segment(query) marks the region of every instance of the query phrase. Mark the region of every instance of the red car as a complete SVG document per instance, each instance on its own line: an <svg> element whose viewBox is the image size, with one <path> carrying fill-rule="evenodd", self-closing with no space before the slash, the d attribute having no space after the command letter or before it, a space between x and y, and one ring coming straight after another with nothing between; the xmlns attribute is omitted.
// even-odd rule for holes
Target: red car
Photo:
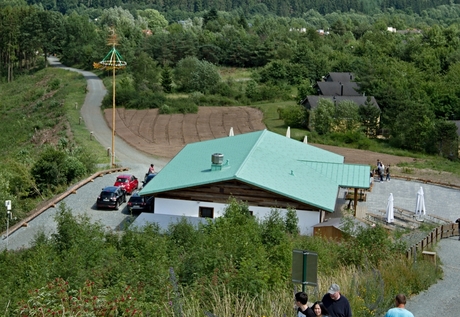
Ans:
<svg viewBox="0 0 460 317"><path fill-rule="evenodd" d="M134 190L138 189L138 180L134 175L130 174L123 174L118 176L114 185L119 187L128 194L132 194Z"/></svg>

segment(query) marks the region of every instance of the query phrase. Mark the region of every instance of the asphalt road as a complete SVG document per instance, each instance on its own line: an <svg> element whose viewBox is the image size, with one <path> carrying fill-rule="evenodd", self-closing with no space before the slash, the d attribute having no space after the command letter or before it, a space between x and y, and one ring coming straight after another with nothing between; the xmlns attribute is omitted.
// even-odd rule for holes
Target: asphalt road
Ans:
<svg viewBox="0 0 460 317"><path fill-rule="evenodd" d="M130 216L125 204L122 205L118 211L110 210L97 210L95 206L96 199L102 188L114 184L116 177L119 173L98 178L79 189L76 194L69 196L63 200L54 208L50 208L28 223L28 227L23 227L11 234L6 239L4 235L0 241L0 250L7 248L11 250L30 247L37 234L43 231L48 237L56 231L56 223L54 217L60 205L65 204L76 215L87 215L91 221L100 223L109 230L120 230ZM107 94L102 82L94 73L63 66L56 58L51 57L47 59L51 66L81 73L86 79L88 92L81 110L81 115L89 131L93 132L94 138L105 147L111 147L112 131L107 125L100 107L103 97ZM116 163L121 166L130 168L128 172L142 180L151 163L155 164L155 168L158 172L167 162L138 151L119 138L115 136Z"/></svg>
<svg viewBox="0 0 460 317"><path fill-rule="evenodd" d="M87 88L88 92L81 110L82 117L89 132L93 132L93 135L98 142L106 148L111 148L112 136L112 130L108 127L101 110L100 106L104 97L107 92L103 84L102 80L97 77L94 73L73 68L62 65L56 57L49 57L48 60L51 66L77 72L83 75L87 81ZM146 170L151 163L154 163L157 169L160 169L166 165L167 161L155 158L132 147L119 137L115 136L115 151L116 163L124 166L131 167L136 164L143 165Z"/></svg>

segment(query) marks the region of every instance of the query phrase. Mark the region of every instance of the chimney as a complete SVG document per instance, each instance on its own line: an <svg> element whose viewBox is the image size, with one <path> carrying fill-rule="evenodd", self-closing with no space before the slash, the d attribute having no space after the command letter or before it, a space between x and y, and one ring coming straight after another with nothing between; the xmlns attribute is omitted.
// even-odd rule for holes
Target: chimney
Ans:
<svg viewBox="0 0 460 317"><path fill-rule="evenodd" d="M227 162L224 164L223 165L224 155L221 153L213 153L212 156L211 161L212 159L211 171L218 171L222 170L223 167L228 165L229 163L228 159Z"/></svg>

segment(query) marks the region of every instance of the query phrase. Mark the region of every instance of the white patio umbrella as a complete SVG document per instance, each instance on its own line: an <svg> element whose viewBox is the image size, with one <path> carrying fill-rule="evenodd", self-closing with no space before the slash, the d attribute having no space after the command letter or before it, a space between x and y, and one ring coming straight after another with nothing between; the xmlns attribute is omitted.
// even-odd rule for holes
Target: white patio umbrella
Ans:
<svg viewBox="0 0 460 317"><path fill-rule="evenodd" d="M234 136L234 134L233 127L231 127L229 132L229 136Z"/></svg>
<svg viewBox="0 0 460 317"><path fill-rule="evenodd" d="M308 136L304 136L303 143L308 144Z"/></svg>
<svg viewBox="0 0 460 317"><path fill-rule="evenodd" d="M426 215L426 210L425 205L423 188L421 186L419 190L417 193L416 205L415 214L417 217L421 217Z"/></svg>
<svg viewBox="0 0 460 317"><path fill-rule="evenodd" d="M288 126L286 133L286 137L290 138L290 126Z"/></svg>
<svg viewBox="0 0 460 317"><path fill-rule="evenodd" d="M393 223L394 221L394 200L393 195L391 192L389 196L386 211L386 222L389 223Z"/></svg>

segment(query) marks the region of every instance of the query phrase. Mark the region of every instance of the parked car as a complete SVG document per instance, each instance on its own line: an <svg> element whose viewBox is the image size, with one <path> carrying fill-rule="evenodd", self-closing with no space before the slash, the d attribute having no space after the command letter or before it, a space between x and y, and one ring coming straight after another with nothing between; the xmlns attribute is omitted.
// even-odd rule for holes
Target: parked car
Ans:
<svg viewBox="0 0 460 317"><path fill-rule="evenodd" d="M146 174L145 179L144 177L144 181L142 181L143 186L144 188L146 184L158 174L156 173L152 173L150 174Z"/></svg>
<svg viewBox="0 0 460 317"><path fill-rule="evenodd" d="M97 199L96 206L98 208L113 208L117 210L122 203L126 202L126 194L124 190L123 191L121 187L113 186L110 186L103 188L100 194Z"/></svg>
<svg viewBox="0 0 460 317"><path fill-rule="evenodd" d="M135 212L152 212L153 210L154 197L152 196L141 196L140 197L139 192L134 192L130 198L127 204L129 211L134 213Z"/></svg>
<svg viewBox="0 0 460 317"><path fill-rule="evenodd" d="M130 174L123 174L118 176L113 186L117 186L121 188L128 194L132 194L134 192L133 191L137 190L139 186L139 182L137 178L134 175Z"/></svg>

